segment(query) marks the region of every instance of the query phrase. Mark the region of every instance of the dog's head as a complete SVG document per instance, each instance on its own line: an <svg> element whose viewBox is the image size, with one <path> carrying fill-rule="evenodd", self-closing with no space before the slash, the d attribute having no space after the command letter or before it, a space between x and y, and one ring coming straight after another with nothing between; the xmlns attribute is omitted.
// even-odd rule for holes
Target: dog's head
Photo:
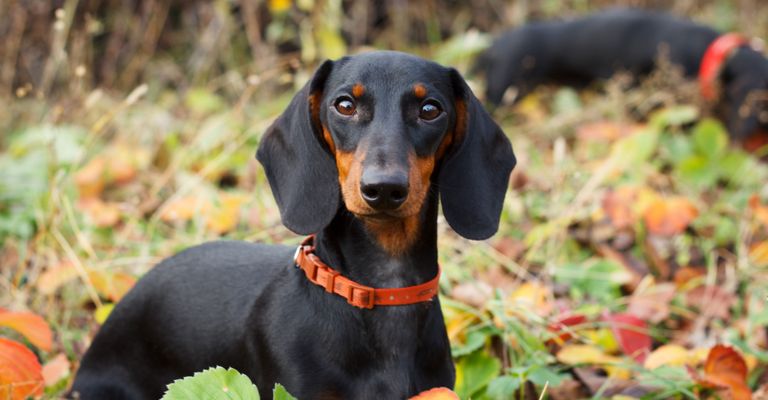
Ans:
<svg viewBox="0 0 768 400"><path fill-rule="evenodd" d="M751 143L766 142L765 138L768 134L768 76L763 79L744 78L726 87L722 110L727 127L733 138L743 143L750 151Z"/></svg>
<svg viewBox="0 0 768 400"><path fill-rule="evenodd" d="M483 108L457 71L417 57L397 52L372 52L323 63L306 86L295 96L286 110L267 131L256 156L264 166L284 224L298 234L314 233L327 226L342 206L363 222L378 239L383 248L391 253L400 253L416 239L419 215L430 190L438 189L447 221L462 236L472 239L485 239L496 231L510 172L516 162L508 139Z"/></svg>

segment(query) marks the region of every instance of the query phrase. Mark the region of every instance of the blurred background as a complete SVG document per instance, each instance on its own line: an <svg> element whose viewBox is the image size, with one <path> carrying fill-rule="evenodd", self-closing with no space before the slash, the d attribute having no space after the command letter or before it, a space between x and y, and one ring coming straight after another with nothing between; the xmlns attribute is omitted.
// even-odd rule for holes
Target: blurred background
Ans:
<svg viewBox="0 0 768 400"><path fill-rule="evenodd" d="M322 60L378 48L410 52L462 70L477 95L483 94L484 80L472 72L473 61L498 32L536 20L565 19L616 6L659 9L727 31L736 31L762 39L768 38L768 8L763 0L514 1L170 0L0 0L0 354L10 354L5 339L24 344L27 357L40 363L21 378L0 371L0 398L34 394L55 398L65 390L90 339L122 295L159 260L191 245L220 238L295 244L301 239L282 227L276 206L254 155L261 135ZM497 107L493 114L509 135L520 161L511 182L499 233L487 242L461 240L441 219L442 292L447 325L459 373L456 390L462 398L609 398L616 395L650 398L704 398L721 393L707 384L707 358L716 343L729 343L739 351L727 355L745 366L744 384L758 395L768 380L766 337L768 281L768 168L758 157L727 146L727 135L696 95L696 88L672 71L664 71L633 87L620 77L583 91L545 86L514 106ZM3 382L34 382L11 388Z"/></svg>

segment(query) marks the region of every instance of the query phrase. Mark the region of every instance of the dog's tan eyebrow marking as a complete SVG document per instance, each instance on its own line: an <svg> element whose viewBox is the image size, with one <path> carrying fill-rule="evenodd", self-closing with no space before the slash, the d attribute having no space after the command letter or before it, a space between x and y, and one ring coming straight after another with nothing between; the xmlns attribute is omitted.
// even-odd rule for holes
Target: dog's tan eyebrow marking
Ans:
<svg viewBox="0 0 768 400"><path fill-rule="evenodd" d="M421 83L417 83L413 85L413 92L416 97L422 100L425 96L426 98L427 91L426 87L422 84Z"/></svg>
<svg viewBox="0 0 768 400"><path fill-rule="evenodd" d="M360 98L365 92L365 87L360 83L355 83L352 89L352 95L356 98Z"/></svg>

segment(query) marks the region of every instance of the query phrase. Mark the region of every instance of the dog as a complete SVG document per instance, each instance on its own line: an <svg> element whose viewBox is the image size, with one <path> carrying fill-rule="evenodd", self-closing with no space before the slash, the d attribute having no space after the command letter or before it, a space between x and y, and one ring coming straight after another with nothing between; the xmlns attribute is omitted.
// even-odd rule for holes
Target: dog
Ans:
<svg viewBox="0 0 768 400"><path fill-rule="evenodd" d="M510 143L456 70L407 54L382 50L324 62L263 136L257 152L286 227L298 234L310 235L299 248L225 241L198 245L167 259L147 273L113 310L84 356L70 393L80 399L158 399L168 383L212 366L232 367L250 377L266 400L272 398L271 389L278 382L299 399L404 399L433 387L453 387L455 376L445 325L436 293L438 276L437 239L438 201L449 225L463 237L480 241L496 233L510 174L517 162Z"/></svg>
<svg viewBox="0 0 768 400"><path fill-rule="evenodd" d="M550 83L578 86L585 86L597 80L607 79L622 70L637 76L647 75L653 70L661 46L666 45L670 62L681 67L687 77L699 77L703 96L714 103L715 114L723 120L732 138L749 149L768 144L768 60L758 51L749 45L749 41L731 34L722 36L714 29L664 13L633 9L614 9L573 20L530 23L520 28L502 33L478 59L477 66L486 76L486 99L496 105L501 103L510 86L517 92L516 99L520 99L541 84Z"/></svg>

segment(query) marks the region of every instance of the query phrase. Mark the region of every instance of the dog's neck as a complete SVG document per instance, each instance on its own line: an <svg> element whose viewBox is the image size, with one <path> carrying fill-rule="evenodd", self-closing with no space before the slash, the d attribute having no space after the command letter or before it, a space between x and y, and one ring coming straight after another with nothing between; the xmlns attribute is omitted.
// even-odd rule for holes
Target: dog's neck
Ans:
<svg viewBox="0 0 768 400"><path fill-rule="evenodd" d="M339 210L333 220L316 238L316 254L327 264L345 276L359 283L376 288L391 288L415 285L429 281L437 274L437 221L438 203L436 193L430 192L419 214L420 224L417 240L400 255L393 255L384 250L376 241L375 235L368 231L364 223L344 208Z"/></svg>

